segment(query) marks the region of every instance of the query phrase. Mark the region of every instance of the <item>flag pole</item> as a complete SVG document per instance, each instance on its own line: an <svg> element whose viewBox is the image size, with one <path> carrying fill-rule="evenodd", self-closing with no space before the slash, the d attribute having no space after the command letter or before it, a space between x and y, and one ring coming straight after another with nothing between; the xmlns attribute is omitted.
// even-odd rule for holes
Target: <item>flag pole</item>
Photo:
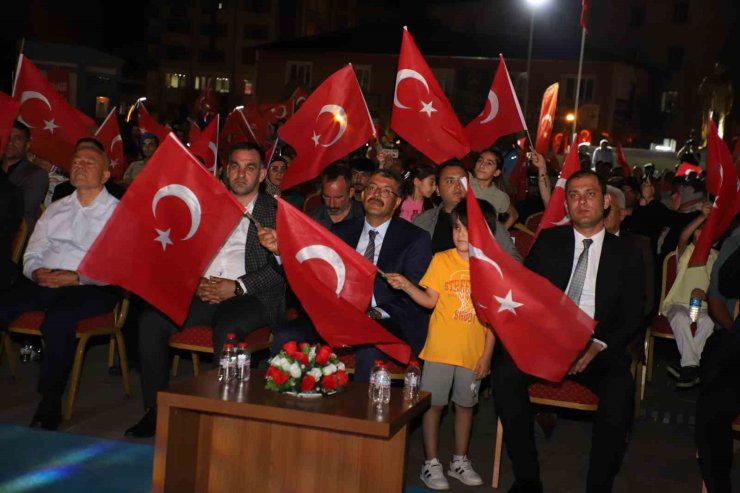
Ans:
<svg viewBox="0 0 740 493"><path fill-rule="evenodd" d="M575 96L574 115L573 127L572 132L573 136L571 145L574 145L576 141L576 136L578 117L578 112L579 100L581 81L584 53L586 34L586 28L582 26L582 33L579 62L577 80Z"/></svg>

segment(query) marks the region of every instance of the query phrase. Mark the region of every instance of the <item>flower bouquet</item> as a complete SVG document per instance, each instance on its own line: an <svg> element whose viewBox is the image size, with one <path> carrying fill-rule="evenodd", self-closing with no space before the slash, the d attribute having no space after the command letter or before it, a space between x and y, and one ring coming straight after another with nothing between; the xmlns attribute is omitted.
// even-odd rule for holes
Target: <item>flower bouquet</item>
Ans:
<svg viewBox="0 0 740 493"><path fill-rule="evenodd" d="M279 354L269 360L269 367L266 373L266 379L265 388L272 391L295 394L302 396L316 396L333 394L343 389L347 384L348 378L344 365L330 347L317 344L313 345L306 343L297 344L294 340L284 344Z"/></svg>

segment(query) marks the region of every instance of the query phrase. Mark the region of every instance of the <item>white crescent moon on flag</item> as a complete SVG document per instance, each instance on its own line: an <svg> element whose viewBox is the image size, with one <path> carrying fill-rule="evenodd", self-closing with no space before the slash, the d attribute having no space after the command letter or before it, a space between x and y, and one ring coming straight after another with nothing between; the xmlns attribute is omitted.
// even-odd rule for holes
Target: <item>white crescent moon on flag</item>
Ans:
<svg viewBox="0 0 740 493"><path fill-rule="evenodd" d="M340 124L340 128L333 140L326 144L320 144L324 147L330 147L340 139L346 130L347 126L347 118L346 113L343 107L338 105L330 104L323 106L317 115L316 122L322 113L331 113L335 119L333 120Z"/></svg>
<svg viewBox="0 0 740 493"><path fill-rule="evenodd" d="M311 259L319 259L328 263L334 270L337 280L335 293L339 297L343 289L346 277L346 269L341 257L334 249L324 245L310 245L303 248L296 253L295 258L301 263Z"/></svg>
<svg viewBox="0 0 740 493"><path fill-rule="evenodd" d="M305 96L301 96L294 101L294 108L295 108L301 104L306 100L306 98Z"/></svg>
<svg viewBox="0 0 740 493"><path fill-rule="evenodd" d="M409 69L403 69L398 71L395 85L394 96L394 106L403 109L409 109L409 107L404 105L399 101L398 96L398 86L400 82L408 78L412 78L417 80L421 82L424 86L428 94L430 92L429 87L427 82L423 76L417 72L413 70Z"/></svg>
<svg viewBox="0 0 740 493"><path fill-rule="evenodd" d="M552 124L552 118L550 114L548 112L542 119L541 123L543 124L546 122L550 122L548 123Z"/></svg>
<svg viewBox="0 0 740 493"><path fill-rule="evenodd" d="M273 108L273 113L275 113L275 117L279 119L285 118L287 115L287 109L285 105L284 105L277 106L282 109L282 111L279 115L275 110L275 108Z"/></svg>
<svg viewBox="0 0 740 493"><path fill-rule="evenodd" d="M122 138L120 134L117 135L117 136L113 138L110 144L110 151L112 154L114 145L118 142L121 142L122 144Z"/></svg>
<svg viewBox="0 0 740 493"><path fill-rule="evenodd" d="M213 154L214 158L214 162L215 162L217 155L217 147L215 143L211 141L211 142L208 143L208 148L210 149Z"/></svg>
<svg viewBox="0 0 740 493"><path fill-rule="evenodd" d="M553 223L554 225L559 226L565 225L569 223L571 220L568 214L566 214L562 219L558 221Z"/></svg>
<svg viewBox="0 0 740 493"><path fill-rule="evenodd" d="M504 280L504 276L500 267L498 264L484 254L481 250L469 243L469 252L470 256L478 259L484 262L489 264L495 268Z"/></svg>
<svg viewBox="0 0 740 493"><path fill-rule="evenodd" d="M34 91L25 91L21 94L20 103L21 107L26 101L34 99L38 99L46 104L50 111L52 111L51 105L48 99L42 94L38 92ZM36 128L27 123L22 117L20 110L17 119L23 124L30 128Z"/></svg>
<svg viewBox="0 0 740 493"><path fill-rule="evenodd" d="M201 207L197 197L190 189L182 185L173 184L162 187L158 190L154 196L152 202L152 212L156 219L156 208L159 201L164 197L173 196L178 198L184 202L190 211L191 217L191 226L186 236L181 240L185 241L191 238L198 230L201 218Z"/></svg>
<svg viewBox="0 0 740 493"><path fill-rule="evenodd" d="M493 120L496 116L499 110L499 102L497 96L493 90L489 90L488 99L489 104L490 102L490 111L488 115L485 119L480 121L480 124L485 124Z"/></svg>

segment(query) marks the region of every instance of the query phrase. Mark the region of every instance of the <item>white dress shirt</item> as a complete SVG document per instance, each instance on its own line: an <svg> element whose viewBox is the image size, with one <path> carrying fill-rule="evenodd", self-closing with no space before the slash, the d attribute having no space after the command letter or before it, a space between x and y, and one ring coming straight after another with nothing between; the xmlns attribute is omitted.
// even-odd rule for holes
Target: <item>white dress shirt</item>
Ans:
<svg viewBox="0 0 740 493"><path fill-rule="evenodd" d="M604 227L601 230L590 238L593 242L589 248L589 254L586 275L579 303L579 308L593 318L595 313L595 307L596 283L601 253L606 231ZM575 241L575 246L570 279L565 290L566 294L570 287L579 257L584 249L583 240L588 238L574 229ZM593 339L601 344L605 348L606 344L601 340Z"/></svg>
<svg viewBox="0 0 740 493"><path fill-rule="evenodd" d="M111 216L119 201L104 188L89 206L83 208L78 199L78 192L52 203L38 221L25 251L23 272L26 277L32 280L32 274L36 269L44 268L76 271L87 252ZM83 277L80 278L81 284L101 284Z"/></svg>
<svg viewBox="0 0 740 493"><path fill-rule="evenodd" d="M377 227L372 227L365 221L356 249L357 252L364 256L365 251L369 243L369 231L374 229L378 233L375 238L375 247L373 264L377 265L377 263L385 236L390 223L390 219ZM381 314L382 318L390 318L389 314L383 310L378 308ZM371 307L376 309L377 305L374 295L374 293L371 302Z"/></svg>
<svg viewBox="0 0 740 493"><path fill-rule="evenodd" d="M247 237L251 221L247 218L243 217L232 232L229 237L213 259L203 275L203 277L217 277L234 280L240 284L245 294L247 288L239 278L246 274L245 259L245 252ZM246 208L247 212L251 215L253 211L255 199Z"/></svg>

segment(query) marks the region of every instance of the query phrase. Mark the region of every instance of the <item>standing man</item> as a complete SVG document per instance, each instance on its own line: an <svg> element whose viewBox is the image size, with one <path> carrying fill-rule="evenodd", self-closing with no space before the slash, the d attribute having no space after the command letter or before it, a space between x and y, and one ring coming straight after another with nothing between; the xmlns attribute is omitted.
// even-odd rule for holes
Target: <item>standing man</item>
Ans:
<svg viewBox="0 0 740 493"><path fill-rule="evenodd" d="M334 224L357 217L361 217L364 213L361 202L353 200L354 190L352 183L353 173L348 167L339 163L332 163L323 170L320 176L321 188L321 196L324 204L307 213L310 217L328 229Z"/></svg>
<svg viewBox="0 0 740 493"><path fill-rule="evenodd" d="M396 216L395 212L401 203L402 181L396 174L385 170L377 170L370 176L362 194L365 215L333 225L332 231L341 239L354 248L385 272L400 273L412 282L418 283L423 276L432 258L429 236L419 228ZM429 312L418 305L405 293L394 289L384 280L378 276L375 281L372 299L367 314L409 345L414 356L419 353L426 339L429 317ZM284 343L293 340L300 342L317 342L320 336L307 320L299 319L283 327L279 327L274 333L273 352L280 349ZM374 360L388 358L373 345L356 346L356 362L355 381L368 382ZM277 254L277 232L269 230L259 234L264 246Z"/></svg>
<svg viewBox="0 0 740 493"><path fill-rule="evenodd" d="M595 149L593 153L592 160L593 165L596 166L600 163L604 163L609 165L609 169L613 168L614 160L614 154L612 149L608 145L608 140L602 139L598 148Z"/></svg>
<svg viewBox="0 0 740 493"><path fill-rule="evenodd" d="M24 203L24 218L27 222L29 234L33 231L41 205L47 193L49 186L49 177L46 171L30 162L27 158L28 151L30 146L30 131L27 126L18 121L14 121L5 150L1 165L2 174L14 185L21 189Z"/></svg>
<svg viewBox="0 0 740 493"><path fill-rule="evenodd" d="M112 286L102 286L76 272L80 263L117 206L118 200L106 191L104 184L109 177L107 155L96 148L89 147L77 150L72 159L69 178L76 190L73 194L52 204L40 218L30 239L24 257L23 274L31 280L5 293L0 299L0 328L4 329L21 314L31 310L44 310L45 314L40 329L46 346L38 387L42 399L31 422L32 427L38 426L51 430L56 430L61 422L61 401L72 365L76 344L75 331L79 320L105 313L112 309L119 298L119 292Z"/></svg>
<svg viewBox="0 0 740 493"><path fill-rule="evenodd" d="M597 321L593 337L573 364L568 376L588 387L599 396L599 403L594 422L589 468L586 485L586 492L611 492L613 481L620 467L631 416L634 382L629 370L630 362L627 346L642 324L643 281L641 261L628 244L606 231L604 225L604 211L610 204L604 185L593 171L578 171L565 182L566 203L573 225L542 230L525 263L527 267L546 278L573 299L581 309ZM511 492L542 492L529 398L527 389L533 378L521 372L502 345L498 345L493 360L493 388L497 413L502 422L507 450L513 465L515 480ZM568 322L563 320L563 330L568 331Z"/></svg>
<svg viewBox="0 0 740 493"><path fill-rule="evenodd" d="M195 294L185 323L179 327L160 311L150 307L142 312L139 321L139 347L141 366L143 395L146 414L137 424L126 430L126 435L137 437L149 437L154 435L156 424L156 403L157 391L167 388L169 375L169 337L183 328L199 325L211 325L213 329L214 354L219 356L228 332L234 332L240 340L259 327L276 324L284 315L285 283L273 255L260 246L255 225L248 218L243 218L206 270ZM226 168L226 186L261 226L275 228L277 205L275 199L265 193L259 193L259 184L265 179L266 169L262 150L253 143L241 143L232 148Z"/></svg>

